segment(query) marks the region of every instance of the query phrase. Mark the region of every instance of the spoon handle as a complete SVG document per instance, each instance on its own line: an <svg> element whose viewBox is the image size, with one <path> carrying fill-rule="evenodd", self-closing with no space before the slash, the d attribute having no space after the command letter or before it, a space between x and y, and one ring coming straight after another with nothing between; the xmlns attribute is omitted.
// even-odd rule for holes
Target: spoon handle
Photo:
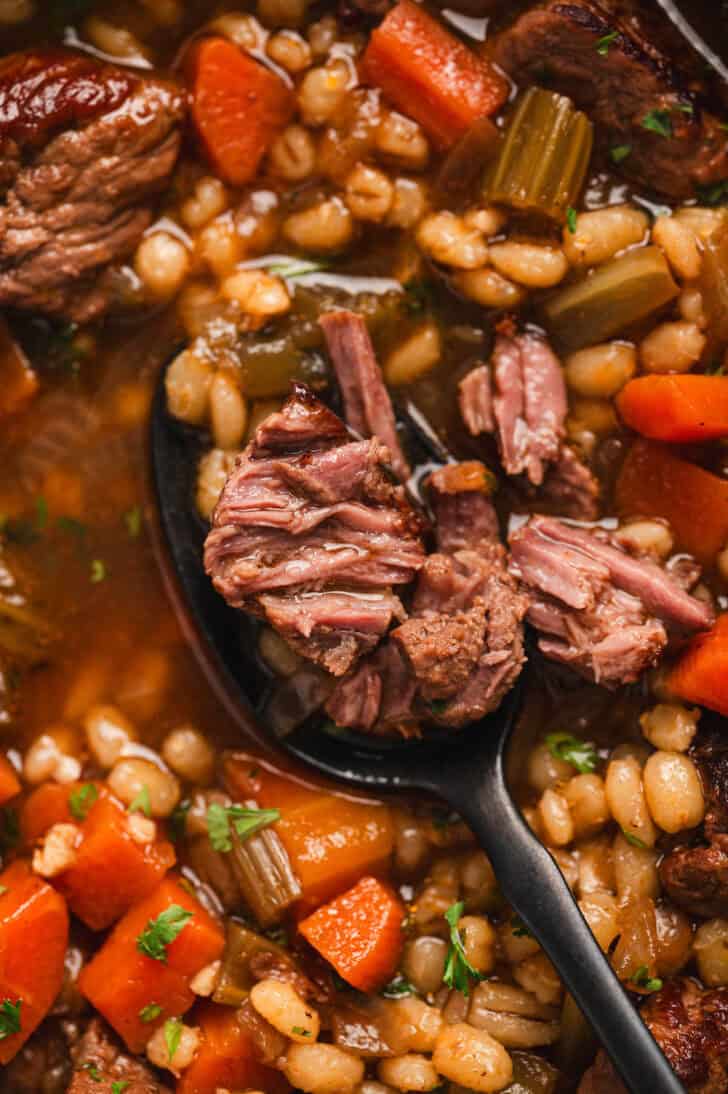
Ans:
<svg viewBox="0 0 728 1094"><path fill-rule="evenodd" d="M684 1094L684 1089L608 964L580 911L553 858L531 833L507 790L500 754L494 762L444 766L432 780L433 786L467 822L490 859L504 895L556 965L560 975L632 1094Z"/></svg>

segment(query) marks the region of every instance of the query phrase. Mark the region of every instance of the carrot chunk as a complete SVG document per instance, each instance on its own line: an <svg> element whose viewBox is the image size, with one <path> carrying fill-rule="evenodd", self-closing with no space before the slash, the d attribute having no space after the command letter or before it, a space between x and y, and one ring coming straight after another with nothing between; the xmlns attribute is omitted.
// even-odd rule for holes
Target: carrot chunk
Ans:
<svg viewBox="0 0 728 1094"><path fill-rule="evenodd" d="M262 808L277 808L282 816L275 826L302 887L302 907L309 909L341 892L366 874L374 874L385 871L393 849L394 831L390 809L383 804L349 799L276 771L250 756L237 752L226 764L225 773L228 784L238 800L254 797ZM252 780L248 774L255 770Z"/></svg>
<svg viewBox="0 0 728 1094"><path fill-rule="evenodd" d="M364 877L354 887L318 909L298 925L303 935L349 984L363 992L375 991L389 980L398 966L403 944L402 924L406 910L392 890L374 877Z"/></svg>
<svg viewBox="0 0 728 1094"><path fill-rule="evenodd" d="M16 796L21 791L21 785L14 768L8 759L0 754L0 805L4 804Z"/></svg>
<svg viewBox="0 0 728 1094"><path fill-rule="evenodd" d="M244 185L254 177L263 156L290 119L294 108L293 94L280 77L223 38L211 37L202 40L192 47L186 64L191 90L191 117L202 144L217 173L227 182L236 186Z"/></svg>
<svg viewBox="0 0 728 1094"><path fill-rule="evenodd" d="M31 873L29 863L18 860L0 874L0 1000L8 1029L17 1030L0 1039L0 1064L6 1064L11 1060L47 1014L62 986L64 974L64 961L68 938L68 915L64 899L49 885Z"/></svg>
<svg viewBox="0 0 728 1094"><path fill-rule="evenodd" d="M728 612L718 617L711 632L695 637L668 676L668 687L672 692L686 701L703 705L724 715L728 715Z"/></svg>
<svg viewBox="0 0 728 1094"><path fill-rule="evenodd" d="M290 1088L281 1073L263 1065L256 1060L250 1035L238 1020L237 1010L205 1002L196 1009L191 1019L201 1030L202 1042L192 1063L184 1072L176 1088L177 1094L213 1094L222 1089L257 1089L272 1094L282 1094Z"/></svg>
<svg viewBox="0 0 728 1094"><path fill-rule="evenodd" d="M38 840L56 823L71 823L75 820L71 814L69 800L72 793L82 787L82 783L78 782L70 784L44 783L30 793L24 801L20 810L20 828L24 845L30 847ZM98 788L101 784L93 784Z"/></svg>
<svg viewBox="0 0 728 1094"><path fill-rule="evenodd" d="M728 436L728 377L684 374L686 375L655 375L640 377L627 383L617 398L618 409L625 423L637 432L651 439L679 443L708 441Z"/></svg>
<svg viewBox="0 0 728 1094"><path fill-rule="evenodd" d="M638 440L631 448L622 467L616 486L616 500L619 513L624 517L660 517L668 521L681 548L691 553L703 564L712 565L716 555L728 542L728 482L671 452L668 448L647 440Z"/></svg>
<svg viewBox="0 0 728 1094"><path fill-rule="evenodd" d="M455 144L476 121L494 113L508 98L508 86L503 76L487 61L470 50L413 0L399 0L378 28L373 31L362 61L362 74L366 82L378 86L398 109L418 122L439 147L448 148Z"/></svg>
<svg viewBox="0 0 728 1094"><path fill-rule="evenodd" d="M151 894L132 908L118 923L104 944L81 973L78 983L82 993L118 1033L132 1052L141 1052L156 1027L168 1018L181 1016L191 1007L196 998L190 987L190 981L199 970L222 955L224 935L221 927L175 877L166 877ZM155 958L147 953L150 947L159 955ZM108 871L113 876L113 863Z"/></svg>

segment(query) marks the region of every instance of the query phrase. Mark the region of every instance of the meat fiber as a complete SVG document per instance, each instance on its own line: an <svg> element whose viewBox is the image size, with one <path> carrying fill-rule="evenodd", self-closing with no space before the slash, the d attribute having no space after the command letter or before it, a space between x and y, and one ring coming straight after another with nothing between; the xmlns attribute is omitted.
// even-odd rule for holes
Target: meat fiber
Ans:
<svg viewBox="0 0 728 1094"><path fill-rule="evenodd" d="M672 634L682 636L710 628L713 613L705 603L689 595L665 570L649 560L633 558L615 545L608 536L589 532L549 517L535 516L511 536L511 573L523 583L529 595L528 619L541 634L538 646L546 657L568 665L606 687L636 680L643 670L656 662Z"/></svg>
<svg viewBox="0 0 728 1094"><path fill-rule="evenodd" d="M374 351L365 322L361 316L349 311L342 310L325 313L320 320L344 405L344 414L347 424L363 437L377 437L389 450L392 468L402 481L410 475L410 468L402 450L397 434L394 412Z"/></svg>
<svg viewBox="0 0 728 1094"><path fill-rule="evenodd" d="M410 617L392 631L386 643L335 688L326 709L338 724L375 732L413 732L413 726L426 719L455 729L474 721L496 708L519 674L524 660L522 622L527 604L507 571L505 551L497 539L497 520L491 503L483 489L489 473L475 461L441 469L430 478L439 550L427 557L414 590Z"/></svg>
<svg viewBox="0 0 728 1094"><path fill-rule="evenodd" d="M337 676L344 674L362 654L373 648L395 620L404 618L404 609L391 587L411 582L424 560L420 521L400 488L387 477L388 450L377 440L351 441L343 423L302 385L298 385L280 412L272 414L259 427L253 440L238 459L219 500L205 546L205 567L219 593L233 606L266 619L300 653Z"/></svg>
<svg viewBox="0 0 728 1094"><path fill-rule="evenodd" d="M102 275L107 265L130 256L152 219L151 201L167 184L179 152L184 104L182 91L173 83L135 73L68 50L52 49L9 55L0 66L0 306L33 309L83 322L101 314L111 299L111 282Z"/></svg>
<svg viewBox="0 0 728 1094"><path fill-rule="evenodd" d="M611 0L551 1L526 12L494 42L494 59L520 84L530 81L563 93L589 114L607 149L628 148L628 154L620 160L619 169L645 187L674 199L694 198L698 187L716 184L728 178L728 140L719 120L707 111L686 87L693 86L654 45L640 38L636 21L622 17ZM607 47L597 48L608 35Z"/></svg>
<svg viewBox="0 0 728 1094"><path fill-rule="evenodd" d="M124 1090L124 1094L171 1094L170 1088L162 1084L149 1066L124 1052L100 1019L95 1018L90 1022L86 1031L73 1050L74 1063L76 1070L67 1094L105 1094L112 1089L114 1083Z"/></svg>

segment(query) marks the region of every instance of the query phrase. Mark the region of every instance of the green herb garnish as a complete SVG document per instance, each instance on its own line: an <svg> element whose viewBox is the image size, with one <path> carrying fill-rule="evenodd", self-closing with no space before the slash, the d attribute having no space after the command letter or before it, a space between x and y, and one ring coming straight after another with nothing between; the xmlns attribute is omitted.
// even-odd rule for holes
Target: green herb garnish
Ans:
<svg viewBox="0 0 728 1094"><path fill-rule="evenodd" d="M18 1000L14 1004L10 999L6 998L0 1004L0 1041L12 1035L21 1031L21 1009L22 1001Z"/></svg>
<svg viewBox="0 0 728 1094"><path fill-rule="evenodd" d="M87 1061L82 1064L80 1070L86 1071L93 1082L102 1082L103 1078L102 1074L98 1067L93 1062Z"/></svg>
<svg viewBox="0 0 728 1094"><path fill-rule="evenodd" d="M169 1062L171 1063L178 1048L180 1043L182 1032L182 1021L178 1018L166 1019L164 1026L164 1037L168 1053Z"/></svg>
<svg viewBox="0 0 728 1094"><path fill-rule="evenodd" d="M90 572L90 578L91 583L96 584L105 580L107 576L107 569L105 563L99 559L94 559L91 561Z"/></svg>
<svg viewBox="0 0 728 1094"><path fill-rule="evenodd" d="M622 834L629 844L641 849L647 849L647 845L640 839L624 829L622 829Z"/></svg>
<svg viewBox="0 0 728 1094"><path fill-rule="evenodd" d="M86 783L69 795L69 809L73 816L78 820L83 821L86 817L90 809L98 797L98 791L96 787L93 783Z"/></svg>
<svg viewBox="0 0 728 1094"><path fill-rule="evenodd" d="M443 977L443 984L460 992L467 997L470 989L470 980L479 981L483 979L482 975L471 965L466 956L462 939L459 929L459 923L464 910L464 902L460 901L450 906L445 913L445 918L450 928L450 942Z"/></svg>
<svg viewBox="0 0 728 1094"><path fill-rule="evenodd" d="M241 840L246 840L259 831L280 819L280 812L276 809L260 809L243 807L238 805L224 806L219 803L212 803L207 810L207 830L213 849L224 853L232 850L232 842L233 830Z"/></svg>
<svg viewBox="0 0 728 1094"><path fill-rule="evenodd" d="M570 205L567 210L566 219L568 229L573 235L577 229L577 210Z"/></svg>
<svg viewBox="0 0 728 1094"><path fill-rule="evenodd" d="M299 1036L310 1037L312 1032L300 1026L294 1026L290 1029L292 1033Z"/></svg>
<svg viewBox="0 0 728 1094"><path fill-rule="evenodd" d="M612 161L615 165L622 163L631 153L631 145L619 145L610 149L609 154Z"/></svg>
<svg viewBox="0 0 728 1094"><path fill-rule="evenodd" d="M186 832L187 816L191 807L191 800L185 799L174 809L168 820L168 827L170 839L175 843L179 842L185 838Z"/></svg>
<svg viewBox="0 0 728 1094"><path fill-rule="evenodd" d="M167 959L166 947L174 941L184 928L189 920L193 918L193 913L176 904L172 904L155 919L149 921L144 929L137 939L136 946L138 951L154 960L166 963Z"/></svg>
<svg viewBox="0 0 728 1094"><path fill-rule="evenodd" d="M385 998L395 999L405 997L416 994L416 990L402 974L398 974L381 990L380 994Z"/></svg>
<svg viewBox="0 0 728 1094"><path fill-rule="evenodd" d="M163 1010L162 1006L156 1003L150 1003L139 1010L139 1017L142 1022L148 1023L153 1021L161 1015Z"/></svg>
<svg viewBox="0 0 728 1094"><path fill-rule="evenodd" d="M125 1080L121 1080L112 1082L111 1090L111 1094L121 1094L130 1086L130 1081Z"/></svg>
<svg viewBox="0 0 728 1094"><path fill-rule="evenodd" d="M648 112L642 119L641 124L643 128L665 138L670 138L673 134L671 117L668 110L654 109Z"/></svg>
<svg viewBox="0 0 728 1094"><path fill-rule="evenodd" d="M545 741L552 756L570 764L581 774L595 772L599 762L599 757L593 745L565 732L556 732L546 736Z"/></svg>
<svg viewBox="0 0 728 1094"><path fill-rule="evenodd" d="M303 276L313 273L325 271L330 268L328 264L315 261L299 260L293 260L289 262L273 262L260 266L269 273L279 277L285 280L294 280Z"/></svg>
<svg viewBox="0 0 728 1094"><path fill-rule="evenodd" d="M659 991L663 985L663 981L658 978L650 978L647 966L644 965L639 967L630 979L635 986L651 993Z"/></svg>
<svg viewBox="0 0 728 1094"><path fill-rule="evenodd" d="M144 784L128 806L128 813L142 812L147 818L151 817L151 809L150 794L148 786Z"/></svg>
<svg viewBox="0 0 728 1094"><path fill-rule="evenodd" d="M599 38L596 45L596 50L599 55L603 56L607 56L609 52L609 48L619 36L619 31L614 30Z"/></svg>

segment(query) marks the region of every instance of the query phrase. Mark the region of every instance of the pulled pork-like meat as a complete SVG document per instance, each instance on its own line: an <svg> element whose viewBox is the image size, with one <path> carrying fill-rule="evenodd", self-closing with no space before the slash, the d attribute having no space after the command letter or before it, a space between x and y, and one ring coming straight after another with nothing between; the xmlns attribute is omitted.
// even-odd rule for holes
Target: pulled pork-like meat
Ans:
<svg viewBox="0 0 728 1094"><path fill-rule="evenodd" d="M578 0L574 2L551 1L526 12L494 42L494 59L520 84L530 81L570 96L579 107L587 111L607 149L621 147L629 150L618 169L650 189L676 199L694 198L698 186L719 183L728 177L728 142L719 120L704 109L692 91L692 81L676 71L669 59L659 53L652 43L640 38L634 21L623 18L613 0ZM651 127L644 121L658 112L663 125ZM609 35L609 49L598 49L599 41Z"/></svg>
<svg viewBox="0 0 728 1094"><path fill-rule="evenodd" d="M170 179L180 146L184 104L182 90L173 83L137 73L67 50L56 48L11 55L0 64L0 302L0 306L38 310L84 323L105 310L112 296L111 281L103 276L105 266L130 255L152 220L151 202Z"/></svg>
<svg viewBox="0 0 728 1094"><path fill-rule="evenodd" d="M496 514L484 490L488 472L476 461L442 468L430 478L439 550L428 556L418 578L409 619L392 631L387 643L337 686L327 704L327 711L338 724L380 733L395 729L405 733L422 716L454 729L476 720L497 707L518 676L524 660L521 622L527 605L507 571L505 550L498 541Z"/></svg>
<svg viewBox="0 0 728 1094"><path fill-rule="evenodd" d="M389 450L392 468L400 479L405 480L410 474L410 467L402 451L397 432L393 409L364 319L356 313L340 310L325 313L320 320L343 400L346 423L363 437L377 437Z"/></svg>
<svg viewBox="0 0 728 1094"><path fill-rule="evenodd" d="M702 989L691 979L680 978L669 981L661 990L650 997L641 1010L641 1016L689 1094L728 1094L728 988ZM604 1053L600 1052L594 1064L583 1077L577 1094L626 1094L625 1089Z"/></svg>
<svg viewBox="0 0 728 1094"><path fill-rule="evenodd" d="M404 618L404 609L390 587L410 583L424 561L420 522L401 488L392 484L385 471L389 452L378 440L350 441L344 424L301 384L295 390L280 412L272 414L259 427L253 440L237 460L213 515L213 525L205 545L205 566L218 590L232 606L265 618L299 653L340 677L387 632L392 621Z"/></svg>
<svg viewBox="0 0 728 1094"><path fill-rule="evenodd" d="M100 1019L94 1018L72 1052L75 1072L67 1094L110 1094L115 1084L123 1086L124 1094L171 1094L170 1089L159 1081L152 1070L144 1063L124 1053L111 1034Z"/></svg>
<svg viewBox="0 0 728 1094"><path fill-rule="evenodd" d="M591 533L549 517L535 516L511 536L511 573L523 583L529 595L528 619L542 635L538 646L546 657L568 665L606 687L636 680L642 671L657 661L671 634L686 635L710 628L713 613L705 603L689 595L667 572L653 562L628 556L605 534Z"/></svg>
<svg viewBox="0 0 728 1094"><path fill-rule="evenodd" d="M704 822L696 834L698 842L692 841L689 845L675 848L664 857L659 868L661 883L673 901L695 916L720 917L728 915L728 744L721 734L715 734L700 742L692 752L701 774L707 806Z"/></svg>
<svg viewBox="0 0 728 1094"><path fill-rule="evenodd" d="M585 520L595 519L598 512L599 487L594 477L572 449L564 444L567 392L560 363L544 338L528 333L513 335L499 333L496 340L490 365L483 364L470 371L459 384L459 402L462 419L471 435L495 434L505 472L512 476L523 476L522 488L526 496L563 515Z"/></svg>

